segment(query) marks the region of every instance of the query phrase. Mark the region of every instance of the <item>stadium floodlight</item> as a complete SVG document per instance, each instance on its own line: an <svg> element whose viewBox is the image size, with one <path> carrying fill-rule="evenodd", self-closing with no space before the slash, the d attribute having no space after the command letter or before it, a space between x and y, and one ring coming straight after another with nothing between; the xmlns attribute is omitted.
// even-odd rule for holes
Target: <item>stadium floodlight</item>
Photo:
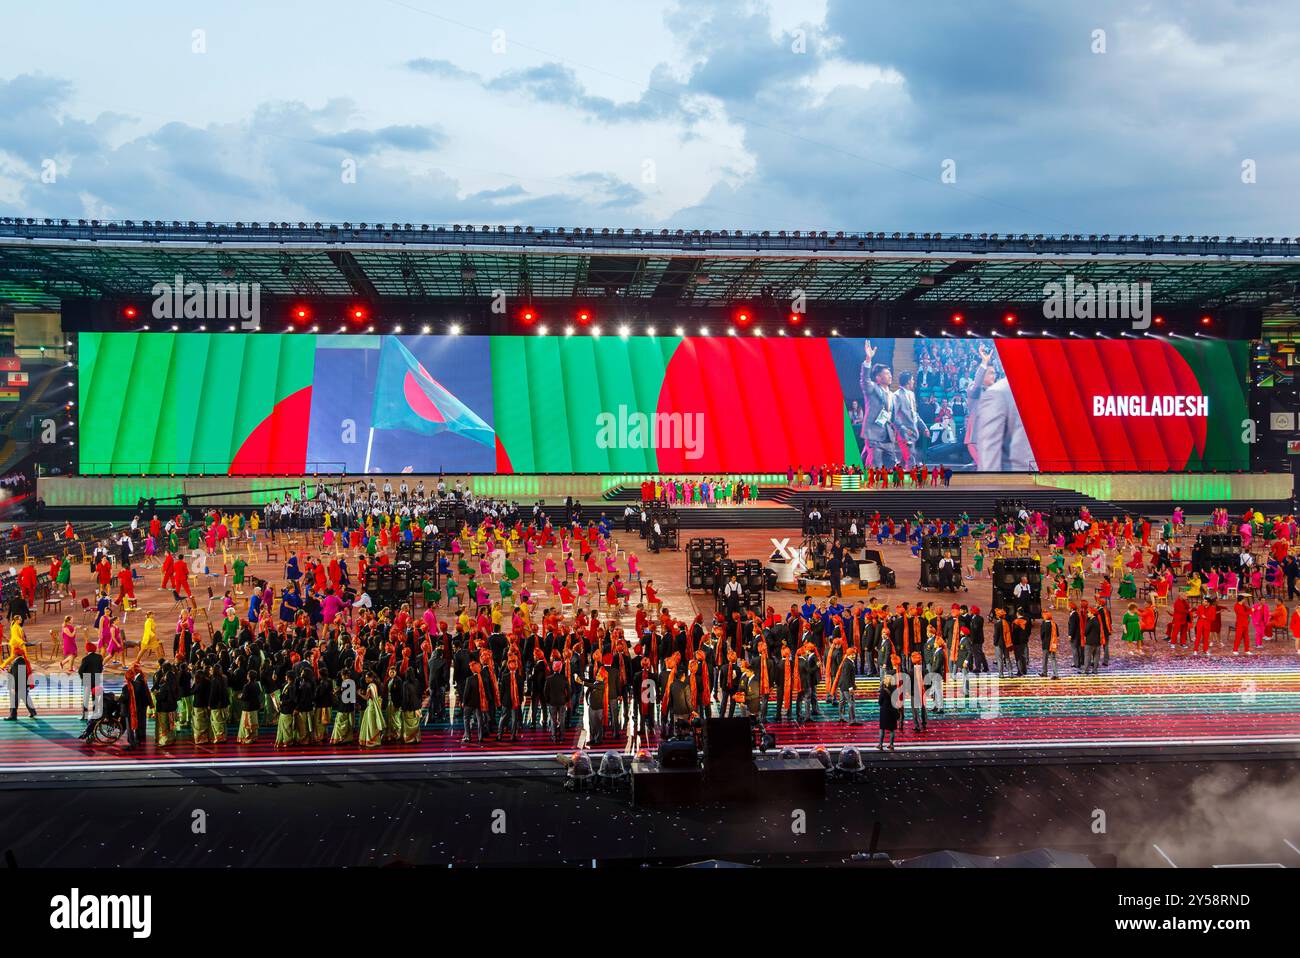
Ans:
<svg viewBox="0 0 1300 958"><path fill-rule="evenodd" d="M570 325L564 328L564 336L570 336L574 335L574 327Z"/></svg>
<svg viewBox="0 0 1300 958"><path fill-rule="evenodd" d="M429 335L431 331L431 327L428 325L423 325L420 332L424 335Z"/></svg>
<svg viewBox="0 0 1300 958"><path fill-rule="evenodd" d="M623 325L619 327L618 332L620 337L625 339L630 336L630 330L627 325Z"/></svg>
<svg viewBox="0 0 1300 958"><path fill-rule="evenodd" d="M544 324L537 327L537 334L543 336L547 335L547 328Z"/></svg>
<svg viewBox="0 0 1300 958"><path fill-rule="evenodd" d="M656 331L654 326L646 327L646 335L650 336L652 337L656 335Z"/></svg>
<svg viewBox="0 0 1300 958"><path fill-rule="evenodd" d="M685 336L685 331L683 327L679 326L674 329L674 335L681 337Z"/></svg>
<svg viewBox="0 0 1300 958"><path fill-rule="evenodd" d="M449 328L449 332L452 336L460 335L461 331L461 326L457 323L452 323Z"/></svg>
<svg viewBox="0 0 1300 958"><path fill-rule="evenodd" d="M601 335L601 328L599 325L591 326L591 335L595 338L599 338Z"/></svg>
<svg viewBox="0 0 1300 958"><path fill-rule="evenodd" d="M706 327L701 327L699 333L700 336L705 337L709 336L709 329Z"/></svg>

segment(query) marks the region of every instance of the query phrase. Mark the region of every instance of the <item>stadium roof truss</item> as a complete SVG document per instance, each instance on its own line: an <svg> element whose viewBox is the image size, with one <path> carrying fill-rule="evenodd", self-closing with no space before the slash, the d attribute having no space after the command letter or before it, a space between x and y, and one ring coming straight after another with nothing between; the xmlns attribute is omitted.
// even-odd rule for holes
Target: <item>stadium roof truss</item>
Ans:
<svg viewBox="0 0 1300 958"><path fill-rule="evenodd" d="M292 226L113 224L79 226L0 220L0 303L23 308L56 307L60 299L112 299L148 296L154 284L182 275L187 282L257 282L264 293L288 297L358 297L373 301L455 302L481 300L500 290L514 299L612 299L647 306L711 306L788 301L800 290L809 301L854 304L986 304L1042 302L1045 285L1073 276L1075 283L1152 283L1153 302L1169 307L1267 306L1294 299L1300 286L1300 242L1147 237L940 236L936 234L743 234L562 231L521 232L519 228Z"/></svg>

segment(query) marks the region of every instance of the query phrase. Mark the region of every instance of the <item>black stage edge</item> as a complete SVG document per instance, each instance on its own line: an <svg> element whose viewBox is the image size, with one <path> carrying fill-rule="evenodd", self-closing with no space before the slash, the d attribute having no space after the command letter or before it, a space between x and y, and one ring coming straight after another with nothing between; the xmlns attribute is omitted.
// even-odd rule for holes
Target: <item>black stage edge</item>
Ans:
<svg viewBox="0 0 1300 958"><path fill-rule="evenodd" d="M820 798L748 794L744 800L634 807L630 790L570 792L560 763L521 763L512 767L407 765L383 769L322 767L270 773L247 769L201 773L116 772L26 783L7 774L0 796L0 852L17 868L74 867L523 866L680 864L707 857L760 865L840 865L873 848L894 860L948 848L992 856L1048 847L1127 867L1188 867L1233 864L1300 865L1300 839L1300 765L1293 752L1268 754L1241 748L1228 757L1121 755L995 755L979 761L927 761L901 752L869 764L861 782L830 782Z"/></svg>

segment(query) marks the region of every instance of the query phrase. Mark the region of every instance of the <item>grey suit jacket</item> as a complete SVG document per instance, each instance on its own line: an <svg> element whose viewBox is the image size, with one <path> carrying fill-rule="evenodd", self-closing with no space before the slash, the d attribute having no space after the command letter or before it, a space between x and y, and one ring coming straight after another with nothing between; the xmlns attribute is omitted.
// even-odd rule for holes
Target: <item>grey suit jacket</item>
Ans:
<svg viewBox="0 0 1300 958"><path fill-rule="evenodd" d="M1036 472L1037 467L1029 441L1007 379L1005 377L983 391L972 412L971 440L975 447L978 469L982 471Z"/></svg>

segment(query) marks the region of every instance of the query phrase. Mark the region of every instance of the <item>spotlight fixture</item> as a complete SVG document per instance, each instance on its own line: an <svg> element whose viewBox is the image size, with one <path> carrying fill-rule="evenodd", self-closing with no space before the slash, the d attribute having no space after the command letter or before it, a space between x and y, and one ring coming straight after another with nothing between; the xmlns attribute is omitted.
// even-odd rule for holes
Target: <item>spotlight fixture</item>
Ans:
<svg viewBox="0 0 1300 958"><path fill-rule="evenodd" d="M461 334L461 326L457 323L452 323L449 328L449 334L455 336Z"/></svg>
<svg viewBox="0 0 1300 958"><path fill-rule="evenodd" d="M699 334L700 336L705 337L709 336L709 331L707 327L701 327Z"/></svg>
<svg viewBox="0 0 1300 958"><path fill-rule="evenodd" d="M577 313L576 317L578 322L585 325L591 321L592 315L590 311L585 309L581 309Z"/></svg>
<svg viewBox="0 0 1300 958"><path fill-rule="evenodd" d="M952 323L959 326L965 324L965 318L963 314L959 312L952 314L951 321Z"/></svg>
<svg viewBox="0 0 1300 958"><path fill-rule="evenodd" d="M651 326L646 328L646 335L653 337L656 335L656 330L654 326Z"/></svg>
<svg viewBox="0 0 1300 958"><path fill-rule="evenodd" d="M679 326L674 329L674 335L680 337L685 337L685 331L683 327Z"/></svg>
<svg viewBox="0 0 1300 958"><path fill-rule="evenodd" d="M570 325L564 328L564 336L570 336L574 335L574 327Z"/></svg>
<svg viewBox="0 0 1300 958"><path fill-rule="evenodd" d="M424 325L421 330L423 335L429 335L431 331L431 327L427 325Z"/></svg>
<svg viewBox="0 0 1300 958"><path fill-rule="evenodd" d="M537 334L543 336L547 335L547 328L544 324L537 327Z"/></svg>
<svg viewBox="0 0 1300 958"><path fill-rule="evenodd" d="M368 314L364 306L359 305L355 305L349 308L349 317L356 322L362 322L366 320Z"/></svg>
<svg viewBox="0 0 1300 958"><path fill-rule="evenodd" d="M601 327L597 325L591 327L591 335L595 338L599 338L602 333Z"/></svg>
<svg viewBox="0 0 1300 958"><path fill-rule="evenodd" d="M305 305L299 305L294 307L291 313L292 318L300 322L306 322L310 317L310 309Z"/></svg>
<svg viewBox="0 0 1300 958"><path fill-rule="evenodd" d="M625 339L630 336L630 330L627 325L623 325L618 328L618 333L620 337Z"/></svg>
<svg viewBox="0 0 1300 958"><path fill-rule="evenodd" d="M1016 321L1016 317L1014 313L1008 312L1003 316L1003 322L1007 325L1014 325Z"/></svg>
<svg viewBox="0 0 1300 958"><path fill-rule="evenodd" d="M122 312L123 318L134 320L138 315L137 307L129 305L123 308Z"/></svg>

